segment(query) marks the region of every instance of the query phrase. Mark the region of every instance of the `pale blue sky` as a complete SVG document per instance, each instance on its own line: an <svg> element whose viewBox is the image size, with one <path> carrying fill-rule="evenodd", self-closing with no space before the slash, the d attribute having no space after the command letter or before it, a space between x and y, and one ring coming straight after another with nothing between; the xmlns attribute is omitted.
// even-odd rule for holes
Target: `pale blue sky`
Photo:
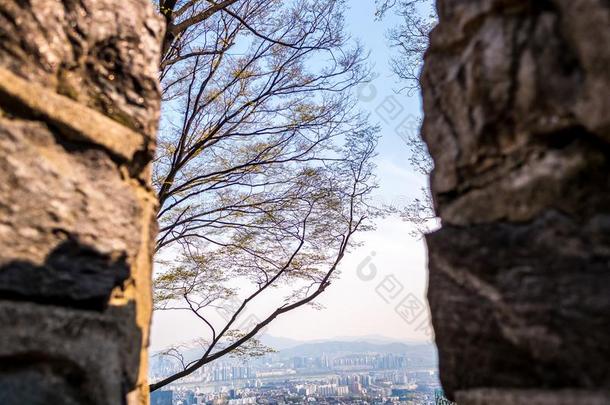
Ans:
<svg viewBox="0 0 610 405"><path fill-rule="evenodd" d="M342 274L319 301L326 308L322 310L304 309L288 315L271 326L268 332L273 335L305 339L320 339L344 336L380 335L405 340L431 340L431 334L423 327L428 324L427 307L420 314L415 308L419 301L424 305L427 280L425 245L423 240L410 236L412 226L396 218L389 218L378 222L377 230L360 236L366 243L345 258L341 266ZM373 0L351 0L346 22L349 30L370 52L370 60L377 77L367 86L360 87L360 106L371 113L371 119L381 125L381 137L376 160L380 187L376 194L376 199L384 203L403 204L420 195L420 189L427 186L427 177L414 171L409 162L410 150L401 137L401 131L414 130L417 120L421 115L420 94L395 93L395 89L401 88L404 84L399 83L389 68L389 61L392 54L386 36L387 28L398 22L389 15L384 21L374 21L375 4ZM358 266L366 268L359 274L366 273L369 263L375 267L366 274L371 280L364 280L359 275ZM368 274L377 269L375 277Z"/></svg>
<svg viewBox="0 0 610 405"><path fill-rule="evenodd" d="M378 221L377 230L360 236L365 243L345 257L341 266L341 278L332 285L319 300L325 309L303 308L285 315L274 322L266 332L273 335L303 340L325 339L340 336L380 335L407 341L431 340L430 331L425 329L429 322L425 298L427 279L425 245L423 241L410 235L412 226L396 217ZM419 94L396 94L394 90L401 87L388 67L391 54L385 34L388 28L397 22L390 16L381 22L374 19L375 6L374 0L351 0L346 19L348 29L370 52L370 58L376 77L371 83L359 89L361 107L371 113L371 119L382 127L377 160L380 187L375 196L379 203L405 204L412 198L419 196L421 187L427 186L427 178L414 170L409 163L410 150L400 136L401 131L413 131L421 111ZM166 312L154 315L151 345L153 350L195 338L205 329L197 327L188 314Z"/></svg>

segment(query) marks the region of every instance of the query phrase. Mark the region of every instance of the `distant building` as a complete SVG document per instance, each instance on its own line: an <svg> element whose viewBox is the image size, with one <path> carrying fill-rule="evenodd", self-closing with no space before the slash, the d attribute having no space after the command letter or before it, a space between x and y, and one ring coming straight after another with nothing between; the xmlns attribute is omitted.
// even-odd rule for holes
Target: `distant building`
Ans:
<svg viewBox="0 0 610 405"><path fill-rule="evenodd" d="M251 397L247 398L233 399L228 401L228 405L243 405L256 404L256 398L254 397Z"/></svg>
<svg viewBox="0 0 610 405"><path fill-rule="evenodd" d="M291 360L293 360L293 366L295 369L299 369L304 367L305 366L305 362L303 357L295 357Z"/></svg>
<svg viewBox="0 0 610 405"><path fill-rule="evenodd" d="M331 368L331 363L328 357L324 354L323 353L321 360L321 366L325 368Z"/></svg>
<svg viewBox="0 0 610 405"><path fill-rule="evenodd" d="M359 382L355 381L349 385L350 391L355 394L361 394L362 392L362 386Z"/></svg>
<svg viewBox="0 0 610 405"><path fill-rule="evenodd" d="M235 399L236 397L236 390L232 388L230 390L229 388L228 394L228 398L231 399Z"/></svg>
<svg viewBox="0 0 610 405"><path fill-rule="evenodd" d="M151 393L150 398L151 405L173 405L173 391L155 391Z"/></svg>
<svg viewBox="0 0 610 405"><path fill-rule="evenodd" d="M446 398L441 390L437 390L436 392L435 390L435 405L457 405L453 402L452 402Z"/></svg>
<svg viewBox="0 0 610 405"><path fill-rule="evenodd" d="M369 375L360 375L359 377L359 381L363 388L364 387L368 387L371 385L372 381L372 377Z"/></svg>
<svg viewBox="0 0 610 405"><path fill-rule="evenodd" d="M195 393L191 391L187 391L185 394L185 397L183 401L183 405L195 405L197 404L195 396Z"/></svg>
<svg viewBox="0 0 610 405"><path fill-rule="evenodd" d="M337 385L333 384L330 384L326 385L320 385L317 390L318 394L323 397L327 397L336 396L337 394Z"/></svg>

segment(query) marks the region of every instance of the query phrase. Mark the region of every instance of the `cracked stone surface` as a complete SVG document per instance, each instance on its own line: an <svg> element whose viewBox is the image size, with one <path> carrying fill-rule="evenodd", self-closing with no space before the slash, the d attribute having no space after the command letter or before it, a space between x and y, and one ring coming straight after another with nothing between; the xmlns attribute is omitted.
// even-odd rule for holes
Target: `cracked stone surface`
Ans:
<svg viewBox="0 0 610 405"><path fill-rule="evenodd" d="M422 76L424 111L423 135L436 164L430 181L436 210L442 221L442 229L428 236L430 278L428 295L439 352L441 379L448 396L481 388L527 389L536 388L587 390L610 390L610 259L610 69L610 5L607 1L579 0L521 1L515 0L437 1L440 22L432 34ZM494 403L485 393L461 397L460 404Z"/></svg>
<svg viewBox="0 0 610 405"><path fill-rule="evenodd" d="M156 226L153 218L157 206L150 185L150 163L153 156L160 100L157 74L162 23L148 0L12 0L0 2L0 247L0 325L0 404L147 404L147 351L151 306L151 257Z"/></svg>

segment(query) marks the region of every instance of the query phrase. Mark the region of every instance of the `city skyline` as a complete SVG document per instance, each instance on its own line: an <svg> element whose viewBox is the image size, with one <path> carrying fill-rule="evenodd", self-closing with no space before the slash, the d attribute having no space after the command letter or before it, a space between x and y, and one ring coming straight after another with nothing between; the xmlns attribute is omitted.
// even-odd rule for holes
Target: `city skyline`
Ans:
<svg viewBox="0 0 610 405"><path fill-rule="evenodd" d="M153 394L152 405L208 403L236 405L260 403L298 403L315 402L320 404L331 403L356 404L434 404L440 388L437 369L436 351L433 344L413 345L384 343L336 342L301 344L256 358L226 358L205 366L183 379L172 384L161 391ZM151 380L161 379L179 368L183 359L169 356L156 356L151 359ZM196 358L197 353L187 353Z"/></svg>

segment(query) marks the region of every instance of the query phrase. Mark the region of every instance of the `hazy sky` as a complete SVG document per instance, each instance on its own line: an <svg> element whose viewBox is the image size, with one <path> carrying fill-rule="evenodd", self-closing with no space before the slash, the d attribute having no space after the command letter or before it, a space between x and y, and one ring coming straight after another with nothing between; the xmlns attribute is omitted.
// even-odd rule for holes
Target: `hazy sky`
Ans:
<svg viewBox="0 0 610 405"><path fill-rule="evenodd" d="M341 277L330 286L318 301L325 309L318 310L308 307L293 311L274 321L267 331L271 335L304 340L312 340L346 336L381 335L402 340L417 341L432 340L428 327L429 318L425 297L427 280L425 243L409 234L413 227L397 218L379 221L376 230L359 236L366 243L344 258L341 267ZM376 200L380 203L404 204L420 193L420 188L427 185L427 179L412 168L407 160L411 151L399 135L407 129L413 130L417 118L421 116L419 94L396 94L393 90L401 87L388 68L391 54L385 35L393 20L374 21L374 0L351 0L351 7L346 16L348 29L370 52L370 58L377 76L372 83L359 89L361 107L371 112L372 120L380 124L382 128L377 160L380 188L376 193ZM154 314L151 345L153 350L197 338L203 329L188 314L171 311Z"/></svg>

